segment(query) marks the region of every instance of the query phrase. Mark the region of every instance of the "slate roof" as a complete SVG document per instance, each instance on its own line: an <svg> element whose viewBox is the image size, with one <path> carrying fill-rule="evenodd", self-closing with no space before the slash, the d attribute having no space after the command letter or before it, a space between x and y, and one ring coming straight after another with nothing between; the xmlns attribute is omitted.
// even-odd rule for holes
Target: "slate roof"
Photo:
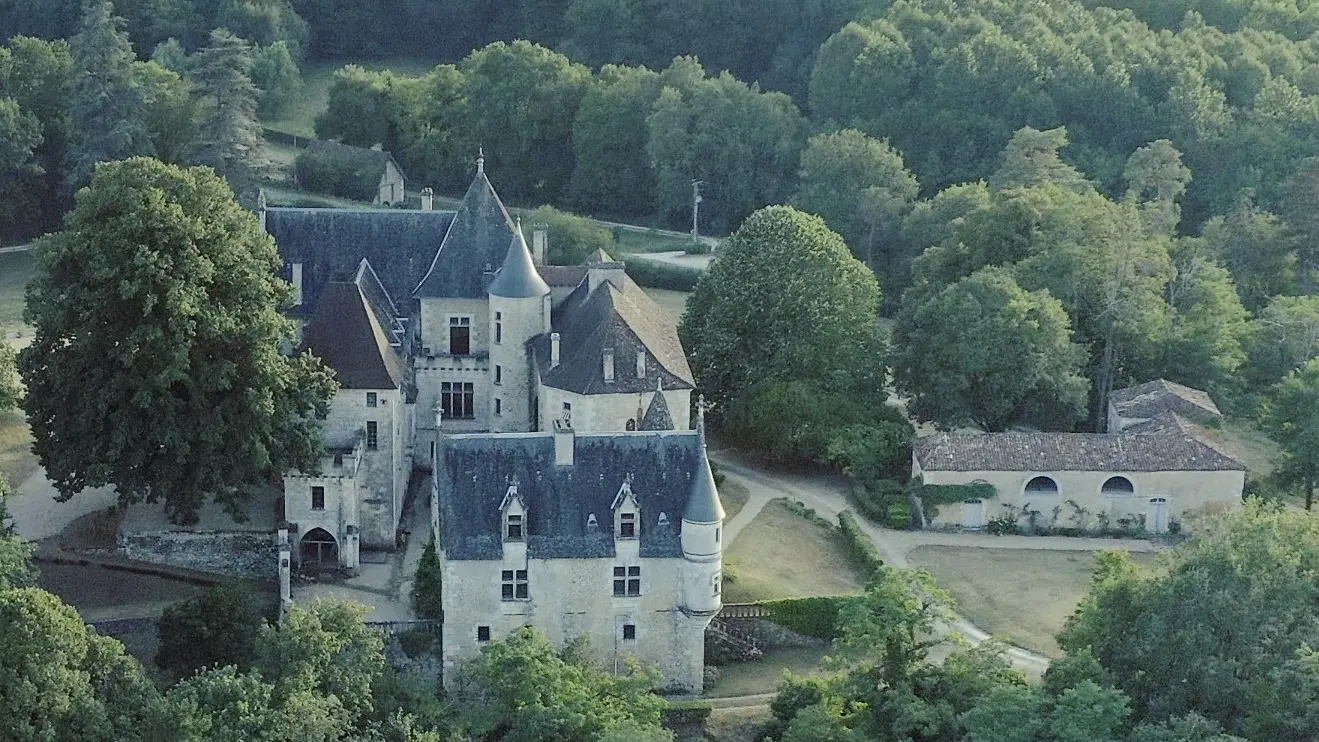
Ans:
<svg viewBox="0 0 1319 742"><path fill-rule="evenodd" d="M512 237L502 264L487 290L490 295L508 298L529 298L542 297L550 293L550 287L538 273L531 254L519 229Z"/></svg>
<svg viewBox="0 0 1319 742"><path fill-rule="evenodd" d="M385 174L386 164L392 162L401 175L402 170L389 152L380 150L347 145L331 140L312 139L308 144L307 151L311 153L329 156L346 163L351 163L354 168L364 172L373 173L377 182ZM377 183L372 183L373 189Z"/></svg>
<svg viewBox="0 0 1319 742"><path fill-rule="evenodd" d="M532 339L530 344L544 384L552 387L581 394L649 392L655 388L657 373L667 389L694 389L694 380L675 327L661 308L631 279L624 275L621 288L608 281L601 282L593 293L589 291L589 282L583 282L552 315L552 328L561 335L560 364L550 369L549 336L542 335ZM611 383L604 380L602 358L605 347L615 351L615 378ZM637 377L635 358L639 350L647 351L646 377Z"/></svg>
<svg viewBox="0 0 1319 742"><path fill-rule="evenodd" d="M483 170L479 168L436 252L431 253L433 259L423 277L409 294L418 298L486 298L489 280L488 271L492 272L502 264L515 233L514 224Z"/></svg>
<svg viewBox="0 0 1319 742"><path fill-rule="evenodd" d="M1205 423L1220 419L1222 415L1214 402L1206 392L1162 379L1152 381L1110 393L1109 400L1120 416L1127 418L1152 418L1164 411L1172 411L1196 422Z"/></svg>
<svg viewBox="0 0 1319 742"><path fill-rule="evenodd" d="M703 467L704 453L694 432L575 435L573 466L556 466L553 433L460 435L444 437L437 473L441 514L441 544L448 560L500 559L503 554L500 505L512 481L518 483L518 493L527 507L527 554L533 558L607 558L616 555L611 505L627 476L640 510L640 557L681 557L680 523L694 479ZM590 514L596 515L598 529L587 528ZM660 513L666 514L668 524L659 525Z"/></svg>
<svg viewBox="0 0 1319 742"><path fill-rule="evenodd" d="M297 262L303 264L303 303L306 311L314 313L322 287L328 282L352 280L362 260L367 258L390 297L409 297L431 263L454 217L454 212L438 211L378 209L333 209L270 207L266 211L266 228L275 240L286 266L282 277L292 279L287 265Z"/></svg>
<svg viewBox="0 0 1319 742"><path fill-rule="evenodd" d="M640 422L639 429L645 431L673 430L675 425L667 404L666 398L661 385L657 389L647 409Z"/></svg>
<svg viewBox="0 0 1319 742"><path fill-rule="evenodd" d="M913 454L922 469L930 471L1003 471L1007 472L1094 471L1132 472L1244 470L1245 466L1192 436L1181 432L1146 434L1125 433L1115 434L1006 432L986 434L943 434L919 438L914 443Z"/></svg>
<svg viewBox="0 0 1319 742"><path fill-rule="evenodd" d="M540 265L537 269L542 278L552 287L577 287L585 278L588 271L588 266L558 266Z"/></svg>
<svg viewBox="0 0 1319 742"><path fill-rule="evenodd" d="M388 311L380 307L373 307L370 299L359 283L366 283L367 275L357 282L330 282L325 285L315 313L304 333L304 346L334 370L341 387L352 389L397 389L405 379L404 363L393 343L394 339L380 320L380 316Z"/></svg>

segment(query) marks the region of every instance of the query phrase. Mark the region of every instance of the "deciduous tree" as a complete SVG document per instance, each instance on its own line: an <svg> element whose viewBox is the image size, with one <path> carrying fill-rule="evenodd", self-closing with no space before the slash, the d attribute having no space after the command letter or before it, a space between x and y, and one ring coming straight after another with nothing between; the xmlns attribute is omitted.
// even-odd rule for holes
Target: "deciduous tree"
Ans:
<svg viewBox="0 0 1319 742"><path fill-rule="evenodd" d="M1312 507L1315 490L1319 485L1319 358L1314 358L1292 372L1272 390L1266 403L1264 418L1267 428L1282 450L1276 475L1294 484L1304 494L1307 511Z"/></svg>
<svg viewBox="0 0 1319 742"><path fill-rule="evenodd" d="M1061 303L1046 291L1028 292L1020 288L1007 271L991 267L953 284L912 312L903 312L895 329L894 375L896 386L910 397L908 409L919 421L934 421L946 430L973 423L988 431L1000 431L1015 423L1028 423L1047 428L1067 430L1084 417L1089 383L1083 374L1085 351L1073 343L1070 320Z"/></svg>
<svg viewBox="0 0 1319 742"><path fill-rule="evenodd" d="M208 494L238 514L256 486L288 468L314 471L321 452L317 417L325 416L334 385L328 370L308 355L292 358L280 355L280 344L290 341L292 329L278 311L289 299L289 287L273 275L279 264L273 241L259 230L255 216L242 210L223 181L201 168L184 169L144 158L100 166L91 187L82 193L64 231L47 239L37 250L38 275L28 289L27 318L37 327L34 342L20 353L20 368L29 392L27 411L35 440L34 449L62 498L69 499L85 488L113 484L124 503L164 500L167 513L176 521L191 522Z"/></svg>
<svg viewBox="0 0 1319 742"><path fill-rule="evenodd" d="M218 667L230 665L243 669L248 668L253 661L257 636L266 623L258 599L249 589L239 583L221 583L198 596L167 606L157 626L160 643L156 656L156 664L177 677L185 677L204 667Z"/></svg>

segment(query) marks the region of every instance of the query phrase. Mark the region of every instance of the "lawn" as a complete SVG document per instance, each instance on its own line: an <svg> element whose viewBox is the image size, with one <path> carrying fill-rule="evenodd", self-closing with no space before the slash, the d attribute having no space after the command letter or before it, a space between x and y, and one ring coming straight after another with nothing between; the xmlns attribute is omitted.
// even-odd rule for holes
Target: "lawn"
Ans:
<svg viewBox="0 0 1319 742"><path fill-rule="evenodd" d="M646 253L684 251L691 245L691 239L687 237L682 237L650 231L637 231L622 228L614 230L617 251L621 255L637 253Z"/></svg>
<svg viewBox="0 0 1319 742"><path fill-rule="evenodd" d="M1207 429L1212 439L1220 444L1227 453L1242 462L1247 468L1249 476L1253 478L1267 477L1273 471L1273 463L1279 453L1279 446L1251 421L1242 419L1226 419L1220 429L1211 428Z"/></svg>
<svg viewBox="0 0 1319 742"><path fill-rule="evenodd" d="M925 568L933 574L939 586L951 593L956 602L956 610L973 624L995 636L1050 657L1059 657L1063 655L1054 638L1089 589L1096 555L1092 552L968 548L964 547L921 546L910 552L907 557L912 566ZM1149 554L1134 554L1137 563L1150 564L1154 557Z"/></svg>
<svg viewBox="0 0 1319 742"><path fill-rule="evenodd" d="M31 251L0 253L0 338L17 331L28 332L22 320L24 305L24 288L34 275L35 268Z"/></svg>
<svg viewBox="0 0 1319 742"><path fill-rule="evenodd" d="M689 292L675 291L663 289L645 288L644 292L663 309L675 323L679 322L685 310L686 304L691 294Z"/></svg>
<svg viewBox="0 0 1319 742"><path fill-rule="evenodd" d="M789 670L798 675L811 675L819 672L822 658L830 652L830 646L773 649L766 651L761 659L719 666L720 678L712 687L705 689L705 697L733 697L774 692L781 681L784 669Z"/></svg>
<svg viewBox="0 0 1319 742"><path fill-rule="evenodd" d="M740 603L791 597L860 594L865 581L856 570L836 530L806 519L789 509L783 499L772 501L750 522L724 554L724 560L736 574L736 580L725 585L723 596L724 603Z"/></svg>
<svg viewBox="0 0 1319 742"><path fill-rule="evenodd" d="M725 511L725 522L729 521L742 510L750 496L749 490L741 484L726 480L718 486L721 502Z"/></svg>
<svg viewBox="0 0 1319 742"><path fill-rule="evenodd" d="M316 116L327 108L328 94L336 71L348 64L354 64L369 69L378 70L389 69L401 74L416 75L430 70L437 64L433 61L409 57L401 57L369 61L340 60L310 63L302 69L303 85L301 91L278 117L263 122L266 127L302 137L315 137L314 124Z"/></svg>

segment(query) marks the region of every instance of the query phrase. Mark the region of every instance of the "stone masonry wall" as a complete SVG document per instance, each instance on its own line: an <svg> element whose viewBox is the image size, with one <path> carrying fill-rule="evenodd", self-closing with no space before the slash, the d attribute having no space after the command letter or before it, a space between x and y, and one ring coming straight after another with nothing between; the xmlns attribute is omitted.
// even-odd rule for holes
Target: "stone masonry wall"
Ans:
<svg viewBox="0 0 1319 742"><path fill-rule="evenodd" d="M234 576L261 579L278 579L278 552L273 534L254 532L218 532L200 533L178 532L146 532L119 536L119 552L131 559Z"/></svg>

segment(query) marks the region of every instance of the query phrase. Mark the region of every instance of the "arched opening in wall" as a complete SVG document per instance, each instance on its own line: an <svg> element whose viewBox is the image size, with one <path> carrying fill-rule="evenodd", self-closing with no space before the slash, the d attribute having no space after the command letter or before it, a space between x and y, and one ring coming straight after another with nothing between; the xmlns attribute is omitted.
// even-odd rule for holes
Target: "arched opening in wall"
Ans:
<svg viewBox="0 0 1319 742"><path fill-rule="evenodd" d="M1059 490L1057 483L1050 477L1041 475L1033 478L1027 482L1024 491L1027 495L1054 495L1058 494Z"/></svg>
<svg viewBox="0 0 1319 742"><path fill-rule="evenodd" d="M337 542L331 534L321 528L314 528L306 533L301 539L300 544L301 565L302 569L325 569L337 567L339 563Z"/></svg>
<svg viewBox="0 0 1319 742"><path fill-rule="evenodd" d="M636 431L637 427L636 420L631 418L626 421L625 430L629 432Z"/></svg>
<svg viewBox="0 0 1319 742"><path fill-rule="evenodd" d="M1123 476L1114 476L1107 479L1103 484L1101 488L1101 494L1118 496L1123 495L1131 495L1135 493L1134 485L1129 479Z"/></svg>

